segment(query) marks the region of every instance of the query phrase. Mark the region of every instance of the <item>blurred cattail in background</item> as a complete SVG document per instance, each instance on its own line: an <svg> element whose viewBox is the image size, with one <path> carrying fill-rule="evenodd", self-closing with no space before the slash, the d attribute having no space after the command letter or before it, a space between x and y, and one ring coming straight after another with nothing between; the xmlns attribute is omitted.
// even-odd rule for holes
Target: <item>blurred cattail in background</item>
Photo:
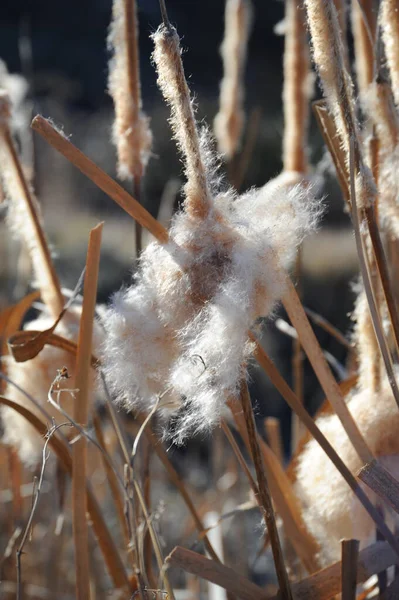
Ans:
<svg viewBox="0 0 399 600"><path fill-rule="evenodd" d="M239 148L245 120L244 101L244 79L248 40L250 32L252 9L250 0L226 0L225 11L225 35L221 48L224 70L224 74L221 84L219 113L215 116L214 128L220 154L224 155L230 161Z"/></svg>

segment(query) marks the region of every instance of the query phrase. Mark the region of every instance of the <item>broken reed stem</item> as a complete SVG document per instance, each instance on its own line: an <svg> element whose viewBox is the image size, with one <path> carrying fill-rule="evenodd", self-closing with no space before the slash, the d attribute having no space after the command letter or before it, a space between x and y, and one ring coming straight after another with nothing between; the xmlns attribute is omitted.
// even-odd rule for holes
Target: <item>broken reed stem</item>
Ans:
<svg viewBox="0 0 399 600"><path fill-rule="evenodd" d="M309 53L307 43L305 17L303 9L297 0L286 0L285 23L284 76L283 101L284 121L283 148L283 170L305 173L307 169L307 134L309 118L309 100L310 92Z"/></svg>
<svg viewBox="0 0 399 600"><path fill-rule="evenodd" d="M254 584L240 575L234 570L188 549L177 546L166 559L166 565L180 568L187 572L202 578L215 584L243 600L268 600L269 596L266 591Z"/></svg>
<svg viewBox="0 0 399 600"><path fill-rule="evenodd" d="M166 243L169 237L167 230L158 223L154 217L117 183L84 154L79 150L62 134L53 127L50 122L38 114L33 120L31 126L37 132L53 147L66 158L85 175L92 181L105 193L109 196L124 210L143 227L152 233L157 240L161 243Z"/></svg>
<svg viewBox="0 0 399 600"><path fill-rule="evenodd" d="M284 457L282 441L281 437L280 424L279 419L272 417L268 417L264 420L265 430L267 435L267 439L270 447L273 452L282 466L284 465Z"/></svg>
<svg viewBox="0 0 399 600"><path fill-rule="evenodd" d="M359 552L359 540L351 539L349 540L342 540L341 545L341 591L342 593L341 600L356 600L357 574L357 568Z"/></svg>
<svg viewBox="0 0 399 600"><path fill-rule="evenodd" d="M262 438L258 435L258 443L260 447L273 500L283 523L285 535L289 538L297 555L309 573L319 570L317 556L320 550L317 543L308 530L303 520L298 500L286 473L276 457ZM229 407L233 415L236 426L246 446L248 452L251 456L251 450L245 420L242 413L234 403L229 402Z"/></svg>
<svg viewBox="0 0 399 600"><path fill-rule="evenodd" d="M87 426L89 410L89 389L91 372L91 352L94 316L95 312L102 231L103 224L99 223L90 233L86 263L82 312L80 323L75 373L75 385L77 392L74 407L74 420L83 427ZM87 441L83 435L74 443L72 457L73 463L72 486L73 531L75 548L76 596L78 600L88 600L90 596L90 565L88 543L87 500L85 488L87 461Z"/></svg>
<svg viewBox="0 0 399 600"><path fill-rule="evenodd" d="M260 365L269 377L273 384L291 408L300 418L306 427L336 467L368 513L378 529L399 557L399 544L385 523L378 511L371 502L350 471L329 442L302 404L298 400L293 392L263 349L253 336L251 337L256 343L255 357Z"/></svg>
<svg viewBox="0 0 399 600"><path fill-rule="evenodd" d="M347 349L350 350L352 349L352 345L350 341L346 338L344 334L331 323L321 315L314 311L308 308L304 307L305 312L306 314L314 324L318 326L328 333Z"/></svg>
<svg viewBox="0 0 399 600"><path fill-rule="evenodd" d="M342 396L338 385L329 368L322 351L308 320L305 312L294 287L289 277L286 277L286 291L283 297L283 304L291 321L297 332L303 348L311 363L315 373L328 400L332 405L342 424L352 444L364 464L370 462L373 457L372 453L360 432Z"/></svg>
<svg viewBox="0 0 399 600"><path fill-rule="evenodd" d="M375 458L372 462L367 464L361 468L357 475L361 481L367 485L371 489L399 515L399 483Z"/></svg>
<svg viewBox="0 0 399 600"><path fill-rule="evenodd" d="M281 596L283 600L292 600L292 595L290 585L280 542L273 508L268 484L258 440L253 412L247 384L243 382L241 388L241 392L240 397L247 430L249 444L258 483L259 497L262 505L264 518L271 544L276 572L280 588Z"/></svg>
<svg viewBox="0 0 399 600"><path fill-rule="evenodd" d="M8 125L1 124L0 130L1 142L6 152L6 159L9 164L10 170L19 195L20 200L24 204L26 212L24 218L28 219L32 235L32 239L25 239L24 242L28 249L33 245L35 249L35 257L34 266L37 277L41 287L40 291L43 300L54 318L57 318L63 308L64 302L60 284L51 257L50 251L36 209L30 188L23 171Z"/></svg>

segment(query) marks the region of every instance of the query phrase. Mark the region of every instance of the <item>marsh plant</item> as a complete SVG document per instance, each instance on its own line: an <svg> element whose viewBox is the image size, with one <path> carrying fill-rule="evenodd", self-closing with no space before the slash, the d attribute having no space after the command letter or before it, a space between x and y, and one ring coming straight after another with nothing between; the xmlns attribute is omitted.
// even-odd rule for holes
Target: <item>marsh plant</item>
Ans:
<svg viewBox="0 0 399 600"><path fill-rule="evenodd" d="M399 430L399 327L397 286L399 214L399 8L395 0L285 0L285 18L278 31L284 34L282 172L259 187L242 190L233 176L239 160L248 160L245 76L249 41L257 7L248 0L226 0L222 59L224 71L214 129L196 117L196 106L185 74L180 37L161 0L159 28L151 34L158 87L168 108L170 132L183 166L182 200L167 229L142 206L142 189L155 135L141 98L137 0L114 0L108 42L110 56L108 86L115 114L111 138L116 150L116 171L126 190L83 154L53 122L37 114L31 128L135 219L135 258L130 279L102 306L96 305L103 223L90 231L85 269L74 292L60 285L34 189L34 173L24 164L21 140L27 131L21 114L26 86L22 78L0 71L0 172L6 231L31 266L31 293L12 300L0 315L2 363L1 396L3 487L12 523L1 564L0 589L4 597L115 598L338 598L393 598L398 596ZM330 206L324 166L312 164L309 141L312 107L325 147L324 165L340 186L343 208L352 224L359 265L349 339L319 315L311 317L348 348L347 364L343 366L319 345L300 298L304 240L318 229ZM267 419L265 440L249 392L253 368L261 369L294 412L290 457L283 454L278 422ZM206 440L215 473L203 490L178 472L171 458L171 448L184 447L196 439ZM279 329L293 335L293 390L268 355L265 323L274 324L281 303L291 324L280 321ZM326 398L315 417L308 413L302 356L307 359ZM245 519L228 532L221 524L240 515L257 514L250 527ZM248 557L257 552L264 559L255 585ZM231 546L235 547L236 564L229 562ZM240 550L243 530L249 548ZM147 244L142 235L143 228L153 236ZM169 483L175 487L172 503Z"/></svg>

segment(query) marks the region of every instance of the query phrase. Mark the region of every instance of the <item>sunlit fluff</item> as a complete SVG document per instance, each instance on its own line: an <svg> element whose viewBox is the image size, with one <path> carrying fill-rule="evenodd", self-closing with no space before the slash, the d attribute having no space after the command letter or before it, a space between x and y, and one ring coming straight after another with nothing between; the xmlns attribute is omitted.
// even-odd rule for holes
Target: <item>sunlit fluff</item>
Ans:
<svg viewBox="0 0 399 600"><path fill-rule="evenodd" d="M301 239L315 224L318 208L308 184L292 185L298 175L286 174L261 188L236 197L232 190L215 192L210 209L203 220L181 211L173 218L169 244L152 243L142 255L138 272L131 287L116 294L105 322L107 333L104 351L106 375L115 395L127 408L148 411L157 401L157 397L164 393L161 404L165 414L175 414L174 438L181 442L188 433L207 430L218 420L226 400L237 395L252 350L247 331L259 317L267 315L283 292L279 270L289 264ZM208 187L215 189L211 181Z"/></svg>

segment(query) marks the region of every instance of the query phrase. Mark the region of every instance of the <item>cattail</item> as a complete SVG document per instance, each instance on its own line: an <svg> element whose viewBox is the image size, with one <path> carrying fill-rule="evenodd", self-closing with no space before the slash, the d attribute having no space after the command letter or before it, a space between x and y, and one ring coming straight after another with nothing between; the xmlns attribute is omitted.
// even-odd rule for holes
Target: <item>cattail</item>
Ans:
<svg viewBox="0 0 399 600"><path fill-rule="evenodd" d="M355 62L357 81L360 97L362 102L374 78L375 62L374 49L377 21L374 0L363 0L360 6L359 0L352 0L352 27L355 49Z"/></svg>
<svg viewBox="0 0 399 600"><path fill-rule="evenodd" d="M171 107L171 121L172 130L180 151L184 158L187 182L185 186L185 209L187 213L200 218L206 218L212 202L208 175L202 155L200 144L200 139L196 123L190 94L185 77L181 57L181 52L178 34L174 28L170 26L161 25L153 36L155 46L153 57L158 72L158 84L166 101Z"/></svg>
<svg viewBox="0 0 399 600"><path fill-rule="evenodd" d="M109 46L113 53L113 57L110 62L108 86L109 92L113 99L115 108L115 119L113 131L113 140L117 149L118 159L118 176L124 180L141 180L150 156L152 137L148 117L142 112L142 105L139 66L137 10L135 0L113 0L113 14L108 41Z"/></svg>
<svg viewBox="0 0 399 600"><path fill-rule="evenodd" d="M290 171L305 173L307 169L307 158L306 154L308 125L309 121L309 102L312 89L312 80L309 70L309 56L306 37L305 17L304 12L295 0L286 0L285 33L284 72L283 104L284 116L283 163L284 171Z"/></svg>
<svg viewBox="0 0 399 600"><path fill-rule="evenodd" d="M395 103L399 108L399 8L397 0L381 0L381 15L380 24L382 37L385 49L385 53L389 70Z"/></svg>
<svg viewBox="0 0 399 600"><path fill-rule="evenodd" d="M171 107L173 131L183 157L187 179L184 207L173 217L168 244L152 243L143 251L132 287L117 294L105 320L106 334L104 368L110 385L117 399L127 407L148 411L158 403L162 412L173 417L172 437L181 442L189 433L208 430L218 420L227 399L238 396L241 382L246 375L246 365L253 349L247 331L258 317L269 313L285 286L279 272L292 258L298 243L315 225L319 204L314 201L312 186L273 184L237 197L232 189L223 190L215 172L215 160L206 133L199 137L181 61L178 35L172 27L162 25L154 35L155 48L154 55L160 88Z"/></svg>
<svg viewBox="0 0 399 600"><path fill-rule="evenodd" d="M357 538L365 546L370 543L375 535L375 525L341 475L328 458L316 441L312 440L306 445L299 458L297 470L296 490L303 507L303 516L307 526L321 546L321 563L328 564L340 559L340 542L342 538ZM397 463L397 456L399 452L399 442L397 433L399 424L399 413L388 381L385 377L377 394L366 388L360 390L356 389L348 398L348 408L373 453L396 479L399 475ZM348 438L337 416L331 415L317 419L317 424L347 466L355 475L363 465ZM384 517L391 522L395 519L384 504ZM368 488L364 489L374 503L378 500Z"/></svg>
<svg viewBox="0 0 399 600"><path fill-rule="evenodd" d="M226 0L225 11L225 36L221 47L224 69L224 74L221 84L219 113L215 116L214 129L220 153L231 159L239 147L245 119L244 106L244 86L243 82L252 12L252 8L249 0Z"/></svg>
<svg viewBox="0 0 399 600"><path fill-rule="evenodd" d="M310 31L312 40L313 58L318 71L326 100L330 111L333 116L337 130L348 156L350 140L357 137L357 127L354 112L355 103L352 82L345 66L345 55L337 13L334 4L329 0L305 0Z"/></svg>
<svg viewBox="0 0 399 600"><path fill-rule="evenodd" d="M7 221L10 231L24 243L28 250L32 261L35 277L38 283L43 301L54 318L58 316L63 307L63 298L46 239L42 228L38 203L29 184L26 179L16 151L10 130L11 106L7 92L0 92L0 147L1 165L0 174L6 196L9 202Z"/></svg>

